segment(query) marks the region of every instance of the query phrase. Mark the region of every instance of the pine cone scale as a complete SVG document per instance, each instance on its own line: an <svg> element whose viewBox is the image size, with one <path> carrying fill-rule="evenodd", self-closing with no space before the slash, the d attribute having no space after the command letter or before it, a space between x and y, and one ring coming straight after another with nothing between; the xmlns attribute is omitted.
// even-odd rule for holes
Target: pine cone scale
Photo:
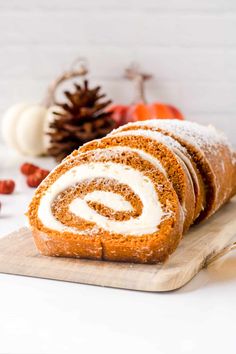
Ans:
<svg viewBox="0 0 236 354"><path fill-rule="evenodd" d="M87 79L85 80L83 85L74 84L75 90L74 92L66 91L64 93L68 101L57 105L62 108L61 112L55 112L55 120L50 125L50 130L48 134L50 137L50 147L48 150L49 154L55 157L58 162L75 149L79 148L82 144L93 139L100 138L109 133L114 127L114 122L112 118L112 112L105 111L107 107L111 102L111 100L101 101L107 95L103 94L100 94L100 85L90 90Z"/></svg>

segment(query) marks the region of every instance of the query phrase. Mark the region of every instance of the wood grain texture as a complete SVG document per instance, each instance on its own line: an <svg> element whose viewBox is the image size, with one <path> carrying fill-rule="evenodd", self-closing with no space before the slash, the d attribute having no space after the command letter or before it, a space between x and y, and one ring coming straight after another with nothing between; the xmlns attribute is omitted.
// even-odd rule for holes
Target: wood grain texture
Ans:
<svg viewBox="0 0 236 354"><path fill-rule="evenodd" d="M236 241L236 198L234 198L208 221L200 225L193 227L184 238L177 250L164 265L144 265L73 259L46 257L38 254L33 242L30 231L25 227L11 234L0 240L0 272L2 273L22 275L50 279L97 285L127 289L147 291L168 291L180 288L188 282L208 263L209 259L219 253L226 247Z"/></svg>

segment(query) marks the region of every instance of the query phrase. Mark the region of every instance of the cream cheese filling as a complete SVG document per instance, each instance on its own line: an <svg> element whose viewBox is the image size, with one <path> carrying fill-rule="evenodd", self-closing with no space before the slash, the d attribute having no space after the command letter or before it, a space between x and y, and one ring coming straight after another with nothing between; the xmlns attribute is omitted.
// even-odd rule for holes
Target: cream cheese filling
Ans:
<svg viewBox="0 0 236 354"><path fill-rule="evenodd" d="M136 218L132 217L128 220L123 221L111 220L102 215L98 214L95 210L88 205L86 198L75 198L69 206L69 210L74 214L88 221L94 222L98 227L113 233L128 235L140 236L144 234L150 234L156 232L162 219L170 214L165 214L160 203L154 186L151 180L141 172L129 166L117 163L109 162L94 162L73 167L60 177L49 187L41 198L38 210L38 217L46 227L63 232L68 231L77 234L83 232L75 228L64 225L54 217L51 207L54 200L58 194L84 180L89 179L100 178L114 179L119 183L126 184L132 189L134 193L138 195L143 205L142 214ZM110 201L108 206L117 202L117 198L109 194ZM119 199L119 207L123 208L127 207L126 201ZM93 201L96 201L96 193L93 197ZM100 202L101 198L100 194L97 201Z"/></svg>
<svg viewBox="0 0 236 354"><path fill-rule="evenodd" d="M133 208L130 202L127 201L124 197L119 194L107 191L101 191L97 190L87 194L83 199L87 202L94 202L99 203L105 205L111 209L115 211L128 211L132 212Z"/></svg>

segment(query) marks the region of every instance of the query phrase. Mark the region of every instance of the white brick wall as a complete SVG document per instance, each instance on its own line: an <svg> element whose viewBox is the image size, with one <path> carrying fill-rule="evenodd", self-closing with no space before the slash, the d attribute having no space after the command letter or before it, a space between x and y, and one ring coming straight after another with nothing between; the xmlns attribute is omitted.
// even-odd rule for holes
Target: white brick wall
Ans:
<svg viewBox="0 0 236 354"><path fill-rule="evenodd" d="M235 144L236 126L236 0L7 0L0 0L0 114L12 103L24 100L37 101L41 99L48 82L63 69L67 68L72 60L78 56L88 56L91 69L91 80L95 83L99 82L104 86L104 90L117 102L130 102L132 98L132 86L122 79L122 71L133 60L138 61L144 69L154 74L155 79L148 83L147 88L149 98L173 103L182 109L188 119L212 123L225 130Z"/></svg>

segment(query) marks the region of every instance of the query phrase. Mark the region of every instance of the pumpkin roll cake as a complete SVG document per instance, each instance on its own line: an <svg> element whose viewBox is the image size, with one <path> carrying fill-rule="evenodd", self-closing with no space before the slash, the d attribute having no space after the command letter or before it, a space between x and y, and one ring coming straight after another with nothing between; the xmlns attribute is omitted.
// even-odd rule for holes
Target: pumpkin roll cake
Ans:
<svg viewBox="0 0 236 354"><path fill-rule="evenodd" d="M184 232L194 223L211 215L236 192L236 171L235 156L225 138L212 128L205 127L192 123L175 120L153 120L128 124L114 131L104 138L87 143L70 155L48 175L38 188L29 206L28 217L36 245L41 253L48 256L59 256L142 263L156 263L165 261L178 245ZM224 172L224 178L220 175Z"/></svg>
<svg viewBox="0 0 236 354"><path fill-rule="evenodd" d="M30 205L28 214L36 245L43 254L55 256L82 257L97 259L150 263L164 261L176 248L182 236L184 218L178 197L162 166L154 165L135 152L110 149L97 150L79 154L67 159L52 172L43 182L38 189Z"/></svg>

